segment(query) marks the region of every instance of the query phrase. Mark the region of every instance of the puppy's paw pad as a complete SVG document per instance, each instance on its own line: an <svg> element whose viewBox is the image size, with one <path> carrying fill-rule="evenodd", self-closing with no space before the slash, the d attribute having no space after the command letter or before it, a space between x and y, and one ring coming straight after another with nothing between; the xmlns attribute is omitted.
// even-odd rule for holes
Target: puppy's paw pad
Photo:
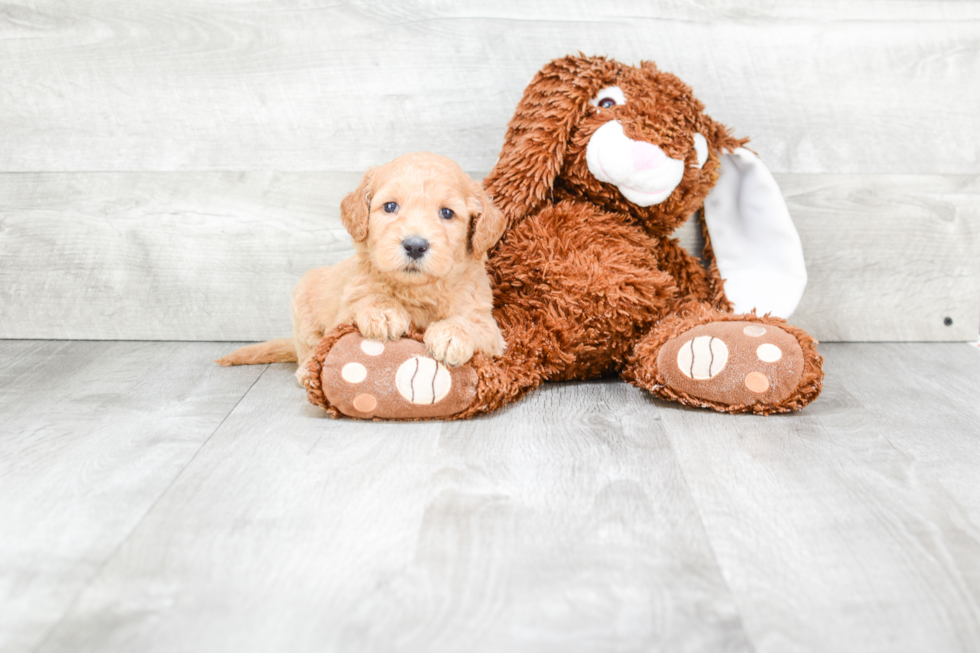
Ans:
<svg viewBox="0 0 980 653"><path fill-rule="evenodd" d="M464 410L476 399L477 372L470 367L448 368L428 355L425 344L406 338L385 342L364 338L358 333L351 333L338 340L323 361L321 383L325 398L344 415L357 418L411 419L448 417Z"/></svg>
<svg viewBox="0 0 980 653"><path fill-rule="evenodd" d="M666 342L659 352L657 365L665 386L696 399L702 399L726 405L775 405L787 398L797 389L802 379L804 358L801 346L795 337L777 326L752 322L721 321L699 325Z"/></svg>

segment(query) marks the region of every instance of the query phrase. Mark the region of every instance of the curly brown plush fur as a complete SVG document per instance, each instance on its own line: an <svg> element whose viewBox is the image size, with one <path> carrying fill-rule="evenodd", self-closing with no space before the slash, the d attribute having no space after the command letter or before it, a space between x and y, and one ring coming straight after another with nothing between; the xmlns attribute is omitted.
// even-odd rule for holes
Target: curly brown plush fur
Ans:
<svg viewBox="0 0 980 653"><path fill-rule="evenodd" d="M508 345L502 357L472 361L478 375L477 400L453 419L493 411L544 382L617 375L668 400L728 412L776 413L800 409L820 394L823 365L812 337L776 318L732 314L706 232L705 268L670 235L700 207L719 176L721 151L737 149L748 141L731 136L728 129L712 120L686 84L647 61L634 68L603 57L570 56L548 63L531 81L510 123L498 163L484 182L487 192L509 220L508 230L490 254L488 268L494 291L494 314ZM730 321L758 324L800 345L783 359L797 361L792 392L776 401L762 394L748 403L705 400L668 384L658 366L658 351L695 326ZM627 138L655 145L671 158L684 161L683 177L665 200L644 208L627 199L616 186L595 178L586 159L590 138L611 120L618 120ZM613 85L620 88L629 101L615 106L596 106L596 93ZM708 145L707 158L700 167L693 135L701 133Z"/></svg>

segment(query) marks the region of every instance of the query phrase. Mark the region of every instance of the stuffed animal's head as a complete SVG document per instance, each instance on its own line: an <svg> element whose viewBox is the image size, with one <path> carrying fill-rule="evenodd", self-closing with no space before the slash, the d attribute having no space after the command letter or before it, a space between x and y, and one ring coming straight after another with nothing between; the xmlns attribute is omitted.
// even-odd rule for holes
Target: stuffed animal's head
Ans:
<svg viewBox="0 0 980 653"><path fill-rule="evenodd" d="M691 89L674 75L659 70L649 61L633 67L602 57L571 56L548 63L528 86L509 126L499 162L487 180L487 191L512 222L555 200L571 198L584 199L608 211L631 215L654 235L668 235L700 207L719 176L721 150L734 150L746 141L732 138L727 129L703 113L703 104L694 97Z"/></svg>

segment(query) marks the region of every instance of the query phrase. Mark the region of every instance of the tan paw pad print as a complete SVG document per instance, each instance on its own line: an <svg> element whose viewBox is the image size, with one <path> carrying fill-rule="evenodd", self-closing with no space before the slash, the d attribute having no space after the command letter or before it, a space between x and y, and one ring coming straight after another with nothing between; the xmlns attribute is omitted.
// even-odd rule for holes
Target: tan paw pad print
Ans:
<svg viewBox="0 0 980 653"><path fill-rule="evenodd" d="M760 403L778 403L790 395L797 387L802 376L803 353L795 337L776 326L759 323L727 321L699 325L665 343L658 355L658 366L666 386L695 398L703 399L726 405L748 405Z"/></svg>
<svg viewBox="0 0 980 653"><path fill-rule="evenodd" d="M476 397L477 373L470 367L450 368L428 356L424 344L409 338L385 342L365 339L358 333L351 333L338 340L324 360L321 378L324 397L342 413L352 417L398 419L445 417L458 413L470 405Z"/></svg>

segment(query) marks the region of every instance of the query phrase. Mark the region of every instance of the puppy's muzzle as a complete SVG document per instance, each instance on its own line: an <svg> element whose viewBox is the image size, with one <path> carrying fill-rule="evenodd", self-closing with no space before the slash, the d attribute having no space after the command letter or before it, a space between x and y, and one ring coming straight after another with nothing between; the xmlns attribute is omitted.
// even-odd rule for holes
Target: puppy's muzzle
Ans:
<svg viewBox="0 0 980 653"><path fill-rule="evenodd" d="M403 239L402 244L407 256L411 259L416 261L424 257L430 246L429 242L425 239L417 236L413 236Z"/></svg>

